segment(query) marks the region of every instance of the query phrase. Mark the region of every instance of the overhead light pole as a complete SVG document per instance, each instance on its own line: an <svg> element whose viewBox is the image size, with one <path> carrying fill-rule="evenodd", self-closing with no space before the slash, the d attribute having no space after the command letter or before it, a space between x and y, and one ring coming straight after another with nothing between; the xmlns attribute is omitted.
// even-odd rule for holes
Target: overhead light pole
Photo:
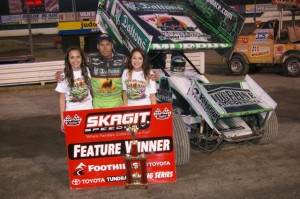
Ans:
<svg viewBox="0 0 300 199"><path fill-rule="evenodd" d="M24 7L25 5L27 15L27 19L29 34L29 38L30 50L31 56L34 56L33 47L32 29L31 24L31 19L30 10L37 11L43 6L43 0L25 0L24 3Z"/></svg>
<svg viewBox="0 0 300 199"><path fill-rule="evenodd" d="M256 7L257 9L256 5L257 7L256 0L254 0L254 16L253 17L256 28L257 28L257 22L256 17L257 11Z"/></svg>
<svg viewBox="0 0 300 199"><path fill-rule="evenodd" d="M72 0L72 12L75 13L76 11L76 0Z"/></svg>
<svg viewBox="0 0 300 199"><path fill-rule="evenodd" d="M31 20L30 11L29 6L27 0L26 2L26 6L27 20L29 33L29 37L30 51L31 56L34 56L33 43L32 33Z"/></svg>

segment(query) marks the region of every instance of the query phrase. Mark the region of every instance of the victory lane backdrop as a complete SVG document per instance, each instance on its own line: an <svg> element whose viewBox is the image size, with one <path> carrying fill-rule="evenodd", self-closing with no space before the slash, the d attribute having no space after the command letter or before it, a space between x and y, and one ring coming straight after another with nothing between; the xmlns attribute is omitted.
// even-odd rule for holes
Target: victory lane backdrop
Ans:
<svg viewBox="0 0 300 199"><path fill-rule="evenodd" d="M128 125L137 124L139 128L134 138L138 141L138 152L147 154L147 175L148 183L172 182L176 181L176 169L174 157L172 118L172 104L159 104L155 105L112 108L75 111L64 111L64 117L66 136L66 144L70 184L70 189L126 185L125 155L130 153L131 148L132 136L126 129ZM139 161L132 163L140 165ZM137 171L132 169L132 174Z"/></svg>

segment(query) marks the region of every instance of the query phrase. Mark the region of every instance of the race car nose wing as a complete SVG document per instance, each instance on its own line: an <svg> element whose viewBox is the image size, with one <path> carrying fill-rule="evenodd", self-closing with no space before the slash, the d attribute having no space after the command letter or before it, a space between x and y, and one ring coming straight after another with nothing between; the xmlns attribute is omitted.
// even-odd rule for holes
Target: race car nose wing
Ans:
<svg viewBox="0 0 300 199"><path fill-rule="evenodd" d="M187 97L192 105L193 105L195 110L199 111L208 123L213 128L219 119L227 118L231 118L260 113L269 112L275 109L277 105L275 101L257 84L247 74L245 80L216 83L206 83L200 84L196 81L193 82L188 92Z"/></svg>

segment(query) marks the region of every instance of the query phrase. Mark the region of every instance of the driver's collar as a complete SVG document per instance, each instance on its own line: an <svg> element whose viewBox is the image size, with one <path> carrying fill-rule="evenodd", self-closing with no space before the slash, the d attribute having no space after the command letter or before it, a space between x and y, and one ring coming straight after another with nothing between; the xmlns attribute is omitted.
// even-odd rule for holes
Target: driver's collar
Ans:
<svg viewBox="0 0 300 199"><path fill-rule="evenodd" d="M108 61L113 60L114 54L113 52L112 55L111 59L108 59L104 57L99 53L101 58L106 61Z"/></svg>

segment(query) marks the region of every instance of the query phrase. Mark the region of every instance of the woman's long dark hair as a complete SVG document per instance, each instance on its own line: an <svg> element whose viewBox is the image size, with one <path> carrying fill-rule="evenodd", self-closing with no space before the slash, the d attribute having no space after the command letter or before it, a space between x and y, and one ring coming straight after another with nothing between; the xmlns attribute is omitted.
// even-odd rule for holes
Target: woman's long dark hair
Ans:
<svg viewBox="0 0 300 199"><path fill-rule="evenodd" d="M148 84L150 80L150 73L151 67L149 62L148 57L145 51L140 48L135 48L131 51L127 67L128 69L128 76L131 81L132 76L133 66L131 62L132 57L135 52L140 52L143 58L142 68L144 76L145 79Z"/></svg>
<svg viewBox="0 0 300 199"><path fill-rule="evenodd" d="M89 77L86 65L86 60L83 51L77 46L72 46L68 48L65 57L65 66L64 70L65 76L70 87L74 87L74 79L73 70L71 65L69 61L69 57L70 51L76 50L79 51L82 58L82 62L80 68L81 68L82 76L84 77L84 81L86 85L90 86L90 83L91 81Z"/></svg>

